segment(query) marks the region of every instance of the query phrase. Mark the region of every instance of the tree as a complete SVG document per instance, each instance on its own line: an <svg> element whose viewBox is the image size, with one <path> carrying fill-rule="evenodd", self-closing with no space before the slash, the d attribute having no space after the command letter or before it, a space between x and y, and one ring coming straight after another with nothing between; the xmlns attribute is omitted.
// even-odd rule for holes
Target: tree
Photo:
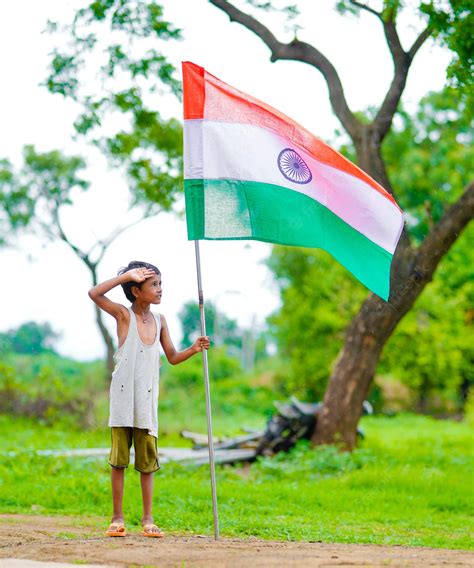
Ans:
<svg viewBox="0 0 474 568"><path fill-rule="evenodd" d="M474 301L473 294L470 237L473 231L468 228L440 263L435 281L430 284L392 335L382 355L377 371L399 378L418 394L420 410L426 410L429 395L434 392L441 392L462 407L473 379L469 366L474 354L470 339L472 332L471 307ZM332 363L343 343L345 326L355 314L365 294L362 286L323 251L285 247L274 247L269 262L280 288L282 308L270 318L281 351L290 361L290 374L285 381L286 387L305 396L320 398L324 392ZM396 116L396 126L389 134L383 148L383 154L391 177L400 189L399 196L411 220L410 233L414 241L421 242L431 228L442 216L444 202L456 200L458 190L468 178L474 155L470 111L458 91L449 87L438 93L431 93L424 98L413 116L401 109ZM342 152L353 158L353 147L344 147ZM430 191L430 187L439 187L438 191Z"/></svg>
<svg viewBox="0 0 474 568"><path fill-rule="evenodd" d="M181 39L181 31L164 19L162 6L150 0L93 0L89 5L76 11L71 23L63 25L53 22L48 23L48 32L61 32L66 41L53 50L49 73L45 85L51 93L60 95L77 102L80 112L74 125L77 133L103 152L114 167L124 166L131 192L136 202L158 202L168 211L174 203L178 192L182 190L182 126L177 119L163 119L157 109L157 103L166 92L180 96L181 84L175 77L175 69L158 48L162 42Z"/></svg>
<svg viewBox="0 0 474 568"><path fill-rule="evenodd" d="M22 354L55 353L54 345L60 335L52 329L49 323L40 324L32 322L26 322L15 329L10 329L5 333L0 333L0 352L6 353L11 352Z"/></svg>
<svg viewBox="0 0 474 568"><path fill-rule="evenodd" d="M420 244L414 241L407 226L403 231L392 265L390 298L386 303L373 293L368 296L346 330L345 342L337 357L325 394L313 442L317 444L339 441L348 449L353 448L356 442L356 429L362 410L362 403L368 393L383 347L399 323L431 280L439 263L474 215L474 182L469 181L464 189L456 187L456 196ZM271 61L286 60L300 61L312 66L322 73L328 87L330 101L335 114L348 134L354 146L358 164L396 197L398 188L391 182L382 151L382 145L390 131L405 87L410 67L416 55L427 39L435 33L443 33L445 38L453 38L452 18L444 23L436 15L440 12L457 15L458 29L467 30L470 25L469 11L458 10L459 2L454 0L443 10L437 8L438 3L434 1L419 5L427 15L425 27L410 47L406 48L401 43L397 26L403 6L399 1L384 0L378 10L357 0L343 0L338 4L340 10L357 14L363 11L370 13L383 30L394 67L393 78L385 97L370 122L363 121L350 109L337 70L327 57L314 46L295 38L289 43L281 43L272 31L254 16L244 12L227 0L208 0L228 15L231 21L237 22L259 37L271 50ZM460 49L456 54L464 68L466 53ZM458 48L455 42L448 44L451 49ZM461 74L456 76L462 84L463 78ZM271 7L269 2L262 6Z"/></svg>
<svg viewBox="0 0 474 568"><path fill-rule="evenodd" d="M462 410L474 379L473 371L474 349L472 338L474 287L473 269L470 261L474 226L470 226L450 250L440 264L436 278L425 290L391 336L382 354L376 371L383 376L388 375L405 383L418 398L417 410L424 412L432 410L431 395L439 395L457 409ZM332 364L344 340L344 329L357 310L364 297L363 287L323 251L276 246L268 262L280 287L282 306L269 320L278 342L280 352L289 362L289 368L282 381L287 392L318 401L324 394Z"/></svg>
<svg viewBox="0 0 474 568"><path fill-rule="evenodd" d="M28 231L50 242L63 241L85 265L90 272L92 285L98 284L97 269L111 243L128 228L146 218L157 213L159 205L151 203L132 208L136 220L124 225L118 226L109 234L98 239L90 248L86 249L71 240L62 221L62 213L65 208L73 206L73 192L87 190L90 184L81 176L81 172L86 166L84 159L78 156L65 156L57 150L39 154L33 146L24 146L24 165L18 172L7 159L0 163L0 194L5 195L6 212L5 223L9 222L10 226L16 226L16 209L28 211L18 224L25 226ZM104 323L101 310L95 305L96 322L106 347L108 371L112 372L114 365L113 357L115 349L113 340ZM13 214L9 205L12 198L14 203Z"/></svg>
<svg viewBox="0 0 474 568"><path fill-rule="evenodd" d="M466 92L472 100L474 77L474 36L472 32L474 28L474 15L471 0L448 0L450 2L432 1L420 3L420 10L428 15L431 28L434 36L441 40L452 52L452 60L446 71L451 84L457 87L466 88Z"/></svg>
<svg viewBox="0 0 474 568"><path fill-rule="evenodd" d="M149 105L149 101L158 100L157 94L163 94L163 89L180 96L180 84L174 76L175 69L154 45L150 47L149 39L159 42L180 39L181 32L163 18L163 9L157 2L142 0L93 0L89 5L76 11L72 22L62 26L54 22L48 22L48 31L52 33L59 31L68 39L64 45L53 50L49 73L45 85L51 93L61 95L76 102L81 110L74 126L78 136L82 137L102 152L114 167L124 168L132 197L131 205L143 207L147 216L172 209L182 188L182 125L175 119L164 120L156 108ZM93 284L97 283L96 269L108 245L126 228L120 228L86 253L61 236L82 259L91 272ZM96 306L96 319L107 347L107 363L109 370L113 370L113 342L102 322L100 310ZM91 68L99 78L98 83L90 76ZM110 43L101 40L105 35Z"/></svg>
<svg viewBox="0 0 474 568"><path fill-rule="evenodd" d="M61 221L61 208L72 204L71 193L78 189L86 189L88 184L77 176L77 171L85 167L84 159L77 157L67 158L56 151L40 154L31 146L26 146L24 151L25 163L20 172L16 172L8 160L0 161L0 245L13 240L12 235L17 229L27 226L50 240L61 238L90 270L93 284L97 284L97 268L109 245L129 226L160 211L171 211L182 186L182 126L177 119L163 119L157 110L148 104L166 89L175 95L180 94L180 84L174 77L174 69L163 54L146 40L166 41L180 38L180 31L164 20L162 7L155 2L144 0L93 0L89 5L76 11L71 23L64 25L48 21L47 31L61 33L66 40L63 47L54 47L49 73L45 85L50 92L75 101L81 110L74 126L77 134L105 154L112 166L124 168L131 193L131 206L135 212L135 221L100 239L88 251L71 241ZM103 322L100 310L96 306L96 320L107 350L107 367L113 369L114 343ZM105 35L111 42L105 46L101 39Z"/></svg>
<svg viewBox="0 0 474 568"><path fill-rule="evenodd" d="M26 188L19 187L11 170L11 164L8 160L2 159L0 164L0 247L7 246L12 243L12 237L18 229L25 227L29 223L34 212L34 203L30 198Z"/></svg>
<svg viewBox="0 0 474 568"><path fill-rule="evenodd" d="M205 306L206 316L206 331L209 336L213 338L216 343L235 347L241 350L241 333L235 320L229 318L223 313L219 312L212 301L207 301ZM183 346L188 345L194 341L198 335L197 330L200 330L200 313L198 304L195 302L186 302L178 315L180 320L183 332L183 337L181 343Z"/></svg>

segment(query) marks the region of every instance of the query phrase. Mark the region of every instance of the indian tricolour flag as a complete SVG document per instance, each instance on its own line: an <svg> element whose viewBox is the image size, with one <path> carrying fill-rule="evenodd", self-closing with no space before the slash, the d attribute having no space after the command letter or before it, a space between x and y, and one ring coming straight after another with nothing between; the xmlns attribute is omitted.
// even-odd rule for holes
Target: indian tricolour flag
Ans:
<svg viewBox="0 0 474 568"><path fill-rule="evenodd" d="M371 290L383 298L388 300L391 262L403 225L403 214L391 195L367 174L290 118L266 104L230 86L193 63L185 62L183 66L184 110L184 168L187 227L189 240L210 239L249 239L289 245L320 248L326 250Z"/></svg>

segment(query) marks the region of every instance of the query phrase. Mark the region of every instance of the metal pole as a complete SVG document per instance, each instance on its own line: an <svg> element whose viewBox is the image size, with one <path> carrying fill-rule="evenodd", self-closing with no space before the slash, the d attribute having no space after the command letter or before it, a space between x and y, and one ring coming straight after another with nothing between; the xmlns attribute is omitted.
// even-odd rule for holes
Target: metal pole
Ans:
<svg viewBox="0 0 474 568"><path fill-rule="evenodd" d="M212 421L211 412L210 390L208 366L208 354L206 349L202 349L206 403L207 426L209 459L211 483L214 525L214 534L215 540L219 540L218 511L216 489L215 471L213 447ZM195 239L195 248L199 304L201 324L201 335L205 337L206 331L204 305L201 276L199 241Z"/></svg>

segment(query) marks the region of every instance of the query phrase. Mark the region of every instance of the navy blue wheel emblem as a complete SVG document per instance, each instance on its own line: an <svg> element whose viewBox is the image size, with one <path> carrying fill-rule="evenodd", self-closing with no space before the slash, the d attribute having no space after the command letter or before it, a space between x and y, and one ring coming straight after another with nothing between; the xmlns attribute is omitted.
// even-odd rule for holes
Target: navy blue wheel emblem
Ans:
<svg viewBox="0 0 474 568"><path fill-rule="evenodd" d="M304 160L296 151L290 148L285 148L280 153L277 161L279 170L286 179L295 183L302 184L308 184L312 179L312 173Z"/></svg>

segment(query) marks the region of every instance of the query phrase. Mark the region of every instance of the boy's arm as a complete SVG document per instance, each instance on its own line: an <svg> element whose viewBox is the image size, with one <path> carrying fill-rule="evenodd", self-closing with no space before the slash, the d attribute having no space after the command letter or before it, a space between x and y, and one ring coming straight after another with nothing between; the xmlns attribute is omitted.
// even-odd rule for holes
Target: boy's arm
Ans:
<svg viewBox="0 0 474 568"><path fill-rule="evenodd" d="M103 310L110 314L116 319L126 316L127 312L126 308L121 304L114 302L105 296L105 294L117 286L129 281L142 282L147 278L154 275L154 271L143 268L131 270L118 276L103 282L90 289L88 293L90 298Z"/></svg>
<svg viewBox="0 0 474 568"><path fill-rule="evenodd" d="M197 353L201 352L204 349L209 349L210 345L210 340L208 336L201 336L197 338L193 345L182 351L177 351L172 342L166 320L164 316L160 313L161 323L160 341L168 361L173 365L178 364L188 359Z"/></svg>

